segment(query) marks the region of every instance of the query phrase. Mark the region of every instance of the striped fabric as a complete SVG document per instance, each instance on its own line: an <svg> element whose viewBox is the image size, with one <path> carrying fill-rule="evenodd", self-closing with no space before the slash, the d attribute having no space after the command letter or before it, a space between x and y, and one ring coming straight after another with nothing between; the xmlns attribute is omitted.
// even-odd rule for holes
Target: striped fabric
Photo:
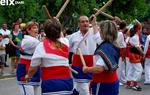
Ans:
<svg viewBox="0 0 150 95"><path fill-rule="evenodd" d="M42 74L41 72L42 83L41 88L42 86L42 95L71 95L73 87L73 81L71 77L70 72L68 60L69 49L68 44L69 44L68 41L67 42L65 38L63 39L59 39L62 45L62 47L58 48L54 47L55 43L52 42L48 40L47 39L42 42L38 45L32 58L31 65L32 66L41 66L41 68Z"/></svg>

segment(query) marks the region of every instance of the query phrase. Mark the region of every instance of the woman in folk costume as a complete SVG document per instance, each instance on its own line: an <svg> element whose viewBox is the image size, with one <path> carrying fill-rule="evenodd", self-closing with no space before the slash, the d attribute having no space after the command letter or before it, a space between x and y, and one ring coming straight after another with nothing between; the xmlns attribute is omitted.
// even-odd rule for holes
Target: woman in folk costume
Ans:
<svg viewBox="0 0 150 95"><path fill-rule="evenodd" d="M41 95L40 78L40 69L38 69L36 73L32 78L30 82L26 82L25 77L28 71L31 61L31 59L35 50L36 46L40 43L38 39L37 40L38 32L38 23L34 22L29 22L26 27L26 32L27 30L28 35L25 35L21 43L20 57L20 61L17 68L17 78L20 90L20 95Z"/></svg>
<svg viewBox="0 0 150 95"><path fill-rule="evenodd" d="M11 59L11 73L14 74L17 72L15 70L19 61L20 53L20 48L19 50L20 46L20 45L22 38L22 31L20 30L19 23L15 23L13 26L13 30L11 34L10 44L12 49L11 50L13 51L10 51L9 56Z"/></svg>
<svg viewBox="0 0 150 95"><path fill-rule="evenodd" d="M93 67L84 67L83 70L84 73L91 72L93 73L92 86L91 84L92 90L92 95L119 95L119 82L116 69L117 69L118 65L119 57L119 47L118 49L116 41L117 37L117 30L116 23L112 21L106 20L107 21L102 21L100 24L100 35L103 41L97 48L95 52L94 59L95 57L94 63L95 63Z"/></svg>
<svg viewBox="0 0 150 95"><path fill-rule="evenodd" d="M73 81L71 77L71 73L70 73L68 57L69 57L69 41L65 38L60 37L61 33L61 25L59 21L55 18L53 18L49 20L44 24L44 29L46 36L45 40L38 45L36 49L32 58L30 68L27 76L26 77L27 81L28 80L33 77L39 66L41 66L41 72L42 86L41 84L42 91L42 95L70 95L72 94L73 86Z"/></svg>
<svg viewBox="0 0 150 95"><path fill-rule="evenodd" d="M144 65L145 69L144 68L145 72L145 79L144 83L146 86L146 84L150 85L150 35L148 35L146 39L144 50L145 66Z"/></svg>
<svg viewBox="0 0 150 95"><path fill-rule="evenodd" d="M140 23L135 22L135 26L134 24L133 28L130 29L130 38L128 42L127 50L129 59L129 66L127 74L127 83L126 81L127 88L132 88L132 89L137 91L141 91L143 89L138 85L138 81L141 77L142 71L143 69L141 63L141 55L143 55L143 52L140 45L140 41L139 38L140 40L139 36L140 38L139 34L138 34L141 29L141 27L142 27Z"/></svg>

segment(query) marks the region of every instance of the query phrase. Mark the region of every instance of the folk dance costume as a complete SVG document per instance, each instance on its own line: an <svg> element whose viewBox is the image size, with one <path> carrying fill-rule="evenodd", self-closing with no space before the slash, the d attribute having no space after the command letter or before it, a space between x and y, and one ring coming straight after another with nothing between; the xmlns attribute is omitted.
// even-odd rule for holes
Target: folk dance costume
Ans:
<svg viewBox="0 0 150 95"><path fill-rule="evenodd" d="M41 84L42 91L42 95L71 95L73 90L73 79L71 77L68 60L69 52L69 44L68 40L64 38L60 38L59 41L61 43L59 43L46 39L38 45L36 49L32 58L31 65L31 67L37 66L41 66L41 72L42 86Z"/></svg>
<svg viewBox="0 0 150 95"><path fill-rule="evenodd" d="M21 43L21 48L20 61L17 68L17 78L19 86L21 93L21 95L41 95L40 84L40 68L33 77L30 82L27 83L25 80L25 76L27 73L30 66L31 59L36 47L39 43L39 40L31 36L27 35L25 35L24 38Z"/></svg>
<svg viewBox="0 0 150 95"><path fill-rule="evenodd" d="M96 45L101 41L100 36L98 32L95 35L92 28L89 28L88 32L83 36L80 30L78 32L74 33L73 34L68 36L69 41L70 43L70 47L72 48L74 55L73 54L72 68L77 71L78 71L78 74L73 73L74 83L74 87L80 94L81 95L90 95L89 90L89 85L92 78L92 73L83 73L82 69L83 67L80 57L77 50L79 47L83 55L86 65L90 67L93 66L93 55L96 48Z"/></svg>
<svg viewBox="0 0 150 95"><path fill-rule="evenodd" d="M140 60L141 57L140 54L134 53L132 50L132 48L136 47L140 47L139 35L137 34L133 35L135 36L130 37L127 49L129 59L129 63L130 65L128 69L127 76L127 81L126 83L128 88L132 88L131 87L135 90L141 90L141 89L138 85L138 81L141 77L142 71L143 70L142 67Z"/></svg>
<svg viewBox="0 0 150 95"><path fill-rule="evenodd" d="M119 93L119 82L116 69L118 68L119 54L119 48L118 48L110 43L105 41L100 45L98 46L95 52L95 63L94 61L95 65L97 65L104 66L105 70L103 72L99 73L93 73L92 91L92 95L118 95Z"/></svg>
<svg viewBox="0 0 150 95"><path fill-rule="evenodd" d="M119 64L118 63L119 68L117 69L118 77L120 82L120 86L121 85L126 83L126 76L125 74L126 70L125 72L126 68L125 59L126 61L125 57L126 59L126 44L123 33L121 32L123 31L119 31L118 34L117 43L120 49L120 53Z"/></svg>
<svg viewBox="0 0 150 95"><path fill-rule="evenodd" d="M144 65L145 69L145 79L144 84L150 84L150 43L149 45L150 41L150 35L148 35L146 41L144 49L145 61L145 67Z"/></svg>

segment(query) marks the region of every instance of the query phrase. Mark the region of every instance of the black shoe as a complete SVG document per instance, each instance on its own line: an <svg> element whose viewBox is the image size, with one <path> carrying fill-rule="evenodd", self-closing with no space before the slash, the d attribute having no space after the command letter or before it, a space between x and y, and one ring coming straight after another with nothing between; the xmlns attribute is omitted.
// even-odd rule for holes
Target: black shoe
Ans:
<svg viewBox="0 0 150 95"><path fill-rule="evenodd" d="M142 91L142 88L139 86L133 86L132 89L136 91Z"/></svg>
<svg viewBox="0 0 150 95"><path fill-rule="evenodd" d="M4 67L9 67L9 65L5 64Z"/></svg>
<svg viewBox="0 0 150 95"><path fill-rule="evenodd" d="M73 94L70 95L79 95L79 94L78 90L77 92L75 88L73 91Z"/></svg>

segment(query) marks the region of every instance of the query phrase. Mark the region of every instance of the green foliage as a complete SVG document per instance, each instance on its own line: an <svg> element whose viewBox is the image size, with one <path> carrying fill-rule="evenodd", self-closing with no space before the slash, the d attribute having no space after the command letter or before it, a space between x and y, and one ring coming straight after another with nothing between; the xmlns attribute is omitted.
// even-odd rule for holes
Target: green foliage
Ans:
<svg viewBox="0 0 150 95"><path fill-rule="evenodd" d="M8 6L0 6L0 11L1 9L0 14L1 14L4 19L5 17L6 22L10 25L14 22L20 17L22 17L24 22L27 22L33 19L33 15L34 17L36 13L39 8L39 5L37 1L33 0L23 0L24 2L24 4L19 4L12 6L14 5Z"/></svg>
<svg viewBox="0 0 150 95"><path fill-rule="evenodd" d="M24 4L12 6L0 6L0 22L1 24L4 20L5 21L11 24L13 22L20 17L24 18L23 21L26 22L34 19L35 20L41 22L42 22L46 19L44 11L42 7L44 5L46 5L49 11L51 16L56 16L58 12L66 0L21 0L24 1ZM113 3L107 8L103 11L113 16L117 16L127 21L127 22L131 22L133 19L138 18L142 18L150 14L148 14L148 7L150 10L150 5L149 3L145 3L145 0L113 0ZM91 16L91 14L95 13L93 12L93 8L100 8L104 5L104 1L105 3L109 0L70 0L70 1L65 10L61 15L60 20L64 26L72 26L70 25L76 26L73 24L77 24L77 20L78 16L83 15ZM98 20L104 19L104 17L102 16L98 16Z"/></svg>
<svg viewBox="0 0 150 95"><path fill-rule="evenodd" d="M131 22L132 20L136 18L140 18L146 16L148 12L148 4L145 4L147 3L143 0L114 0L112 4L109 8L109 10L113 16L117 16L121 18L122 19L126 20L127 22Z"/></svg>

